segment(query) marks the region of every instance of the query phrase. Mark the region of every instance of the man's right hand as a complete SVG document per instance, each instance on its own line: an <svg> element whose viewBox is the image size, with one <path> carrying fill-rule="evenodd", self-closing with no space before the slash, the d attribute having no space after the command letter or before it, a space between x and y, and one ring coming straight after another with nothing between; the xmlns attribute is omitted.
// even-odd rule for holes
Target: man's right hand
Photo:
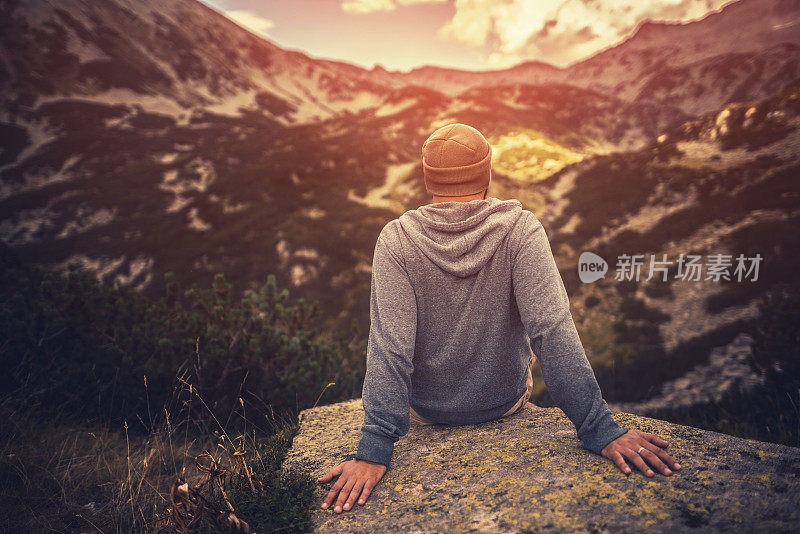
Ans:
<svg viewBox="0 0 800 534"><path fill-rule="evenodd" d="M624 434L611 442L601 451L602 455L612 460L623 473L628 474L632 471L624 459L630 460L645 476L652 477L654 473L650 466L655 468L665 475L672 475L672 470L680 470L681 466L661 447L668 447L668 443L659 436L634 429L630 429Z"/></svg>
<svg viewBox="0 0 800 534"><path fill-rule="evenodd" d="M354 459L343 462L330 470L317 480L321 482L330 482L336 475L338 478L325 498L321 506L326 509L336 500L336 504L334 508L334 513L340 513L351 509L358 498L358 504L364 505L372 490L382 478L387 469L384 465L364 460L358 460Z"/></svg>

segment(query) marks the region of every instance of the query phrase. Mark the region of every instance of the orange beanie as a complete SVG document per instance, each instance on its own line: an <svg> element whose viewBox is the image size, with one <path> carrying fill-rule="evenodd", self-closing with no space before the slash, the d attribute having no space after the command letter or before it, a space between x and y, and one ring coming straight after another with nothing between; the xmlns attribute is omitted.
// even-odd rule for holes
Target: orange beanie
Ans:
<svg viewBox="0 0 800 534"><path fill-rule="evenodd" d="M491 177L491 146L478 130L465 124L453 123L442 127L433 132L422 146L423 169L426 188L429 193L441 196L464 196L478 193L488 188Z"/></svg>

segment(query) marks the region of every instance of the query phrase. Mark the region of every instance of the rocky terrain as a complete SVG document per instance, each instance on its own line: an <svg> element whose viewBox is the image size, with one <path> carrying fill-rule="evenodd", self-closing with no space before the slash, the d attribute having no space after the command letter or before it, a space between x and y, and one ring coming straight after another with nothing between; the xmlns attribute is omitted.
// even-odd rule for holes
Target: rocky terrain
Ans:
<svg viewBox="0 0 800 534"><path fill-rule="evenodd" d="M321 328L346 333L354 320L366 335L371 257L376 237L386 221L430 201L424 190L418 151L429 133L447 122L465 122L483 131L494 148L492 197L518 198L544 221L570 294L581 336L609 401L636 403L667 396L678 379L706 391L720 386L696 366L729 366L711 354L740 354L732 345L754 315L754 300L775 284L790 279L797 266L798 154L799 1L740 0L701 20L682 25L646 23L622 43L565 69L531 61L503 71L474 72L425 67L402 73L313 58L251 34L197 1L35 1L2 3L0 14L10 23L0 37L0 237L21 259L61 270L76 267L94 272L104 283L130 286L155 296L162 293L164 272L173 271L184 285L206 282L223 271L238 291L262 283L270 272L295 295L321 301ZM753 282L675 280L673 264L669 282L632 283L613 280L616 257L623 254L761 254L760 278ZM607 278L588 285L577 281L577 257L584 250L594 251L611 264ZM731 360L735 378L752 379Z"/></svg>
<svg viewBox="0 0 800 534"><path fill-rule="evenodd" d="M725 532L755 529L759 531L791 531L799 518L795 503L800 484L800 449L743 439L625 413L614 413L614 419L622 426L660 435L670 444L667 449L682 466L673 475L648 478L635 471L624 476L612 462L581 447L571 423L558 408L538 408L529 402L524 410L506 418L478 425L451 427L445 425L419 426L413 423L408 434L397 442L390 467L365 504L340 514L319 508L329 486L317 487L313 524L316 532L371 532L384 530L426 532L635 531L661 532L680 531ZM303 411L300 428L283 466L304 470L316 478L355 454L363 412L359 400Z"/></svg>
<svg viewBox="0 0 800 534"><path fill-rule="evenodd" d="M576 322L604 389L613 401L642 399L657 393L657 382L678 378L698 364L706 364L713 348L732 344L756 313L754 299L776 283L791 282L799 265L797 227L800 212L800 187L797 155L800 151L800 79L774 96L760 101L735 103L698 117L638 150L595 157L554 174L542 213L571 293ZM712 276L706 268L697 280L678 276L680 255L700 255L707 268L711 255L730 256L729 279ZM609 262L610 275L590 285L577 281L578 254L589 249ZM623 254L645 256L640 281L618 280L618 260ZM760 257L758 275L735 274L737 256ZM668 272L649 277L650 261L666 257ZM745 370L738 378L751 380Z"/></svg>

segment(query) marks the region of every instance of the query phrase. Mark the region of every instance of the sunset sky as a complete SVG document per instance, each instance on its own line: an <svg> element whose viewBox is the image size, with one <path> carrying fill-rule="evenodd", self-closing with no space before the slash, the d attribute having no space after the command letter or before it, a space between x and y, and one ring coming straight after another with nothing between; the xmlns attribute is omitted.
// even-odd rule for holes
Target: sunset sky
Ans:
<svg viewBox="0 0 800 534"><path fill-rule="evenodd" d="M379 0L202 0L207 4L255 32L263 35L281 47L300 50L316 57L344 60L368 68L378 63L391 70L406 70L423 64L475 70L504 68L531 59L565 66L623 40L642 21L647 19L673 22L694 20L720 8L731 0Z"/></svg>

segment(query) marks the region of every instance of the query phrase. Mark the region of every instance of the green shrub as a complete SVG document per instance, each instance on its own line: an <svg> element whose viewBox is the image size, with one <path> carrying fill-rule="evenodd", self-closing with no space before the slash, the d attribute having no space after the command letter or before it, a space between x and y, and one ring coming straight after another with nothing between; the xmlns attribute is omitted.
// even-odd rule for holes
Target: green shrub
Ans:
<svg viewBox="0 0 800 534"><path fill-rule="evenodd" d="M288 291L277 289L274 275L269 275L265 284L235 300L223 275L217 275L211 288L193 287L182 293L173 275L166 276L166 294L156 302L128 289L105 287L88 274L74 272L64 275L16 263L5 250L0 260L0 397L22 399L51 412L118 423L126 419L131 426L151 427L152 411L168 407L174 416L182 407L174 405L176 389L189 382L208 402L213 413L229 414L243 406L242 397L263 412L294 413L314 403L330 381L337 384L326 392L326 402L350 397L359 392L365 358L362 352L318 334L310 325L318 309L317 301L309 305L302 299L290 305Z"/></svg>
<svg viewBox="0 0 800 534"><path fill-rule="evenodd" d="M281 467L286 451L290 448L292 439L299 426L286 427L266 440L259 443L248 461L251 466L252 474L250 480L241 477L231 478L228 485L230 501L233 506L256 532L273 532L280 531L303 532L311 529L311 515L309 511L312 505L317 481L306 473L296 470L282 470ZM249 486L252 479L253 486Z"/></svg>

